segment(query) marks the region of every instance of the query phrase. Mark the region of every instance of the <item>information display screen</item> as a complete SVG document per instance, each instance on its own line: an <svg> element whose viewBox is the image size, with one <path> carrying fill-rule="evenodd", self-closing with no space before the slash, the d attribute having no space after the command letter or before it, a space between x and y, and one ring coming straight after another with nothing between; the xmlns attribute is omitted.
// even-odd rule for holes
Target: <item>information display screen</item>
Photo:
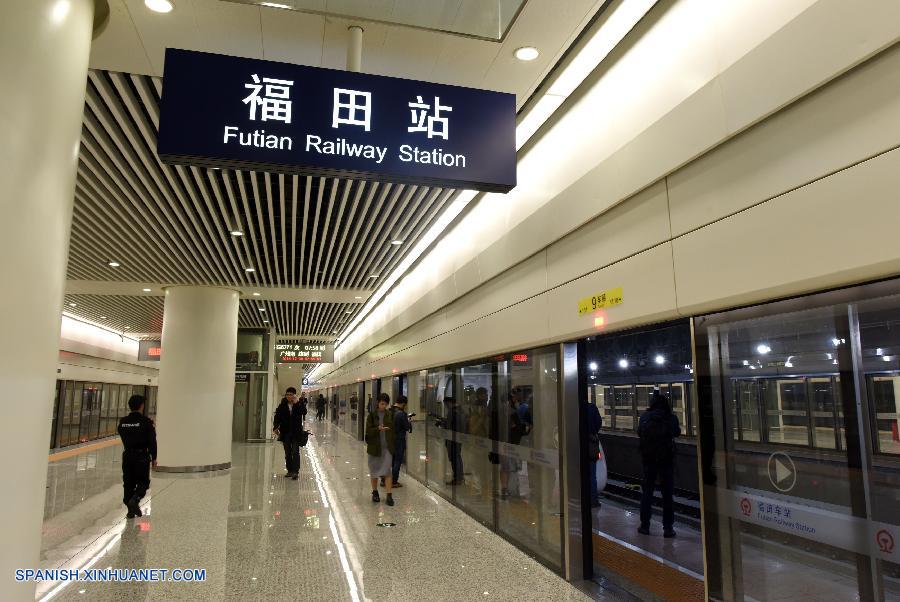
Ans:
<svg viewBox="0 0 900 602"><path fill-rule="evenodd" d="M332 363L334 360L334 347L333 343L329 343L308 341L299 341L301 342L281 343L275 344L276 358L276 362L284 364L301 363Z"/></svg>

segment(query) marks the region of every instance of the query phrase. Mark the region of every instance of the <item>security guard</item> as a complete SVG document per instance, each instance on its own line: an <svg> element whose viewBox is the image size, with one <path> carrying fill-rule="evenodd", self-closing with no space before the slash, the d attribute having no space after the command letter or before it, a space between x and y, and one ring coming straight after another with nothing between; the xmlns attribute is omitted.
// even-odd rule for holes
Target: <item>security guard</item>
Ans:
<svg viewBox="0 0 900 602"><path fill-rule="evenodd" d="M157 449L156 434L153 421L143 414L145 399L140 395L132 395L128 402L131 413L119 420L118 431L124 446L122 463L124 494L123 502L128 508L126 518L130 519L142 515L139 504L150 485L150 466L157 467Z"/></svg>

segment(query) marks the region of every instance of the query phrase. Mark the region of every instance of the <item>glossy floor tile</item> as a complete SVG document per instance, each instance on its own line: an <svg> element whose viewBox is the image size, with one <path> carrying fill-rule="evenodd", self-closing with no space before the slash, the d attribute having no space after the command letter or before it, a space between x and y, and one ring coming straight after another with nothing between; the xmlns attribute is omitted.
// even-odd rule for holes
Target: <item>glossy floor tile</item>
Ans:
<svg viewBox="0 0 900 602"><path fill-rule="evenodd" d="M235 444L232 470L202 475L154 474L142 518L126 521L121 503L119 447L108 448L63 461L51 468L49 486L56 497L45 522L42 567L205 569L203 582L41 583L38 598L52 594L55 600L267 600L588 600L588 596L409 477L404 480L405 487L395 492L396 506L371 503L364 446L328 423L309 423L314 435L302 453L301 479L284 479L282 447L277 443Z"/></svg>

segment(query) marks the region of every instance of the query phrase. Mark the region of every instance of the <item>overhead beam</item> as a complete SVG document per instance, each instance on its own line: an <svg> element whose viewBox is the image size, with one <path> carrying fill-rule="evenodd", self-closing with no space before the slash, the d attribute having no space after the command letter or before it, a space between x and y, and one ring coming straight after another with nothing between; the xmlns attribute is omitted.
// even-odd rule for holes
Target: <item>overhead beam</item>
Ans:
<svg viewBox="0 0 900 602"><path fill-rule="evenodd" d="M242 297L261 300L291 302L309 302L359 304L364 303L372 294L371 290L352 288L333 289L319 288L258 287L228 286L240 293ZM165 287L177 286L177 283L67 280L66 294L133 296L163 296Z"/></svg>

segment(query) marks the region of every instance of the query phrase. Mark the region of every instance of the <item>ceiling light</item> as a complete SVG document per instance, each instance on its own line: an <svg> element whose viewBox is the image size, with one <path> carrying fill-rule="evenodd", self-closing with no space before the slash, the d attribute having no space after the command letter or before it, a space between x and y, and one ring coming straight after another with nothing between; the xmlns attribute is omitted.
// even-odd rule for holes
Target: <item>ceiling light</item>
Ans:
<svg viewBox="0 0 900 602"><path fill-rule="evenodd" d="M233 230L229 232L231 233L230 234L235 237L239 237L243 236L244 233L242 231L238 230Z"/></svg>
<svg viewBox="0 0 900 602"><path fill-rule="evenodd" d="M888 362L889 362L892 360L892 356L887 355L883 355L885 356L882 356L883 361Z"/></svg>
<svg viewBox="0 0 900 602"><path fill-rule="evenodd" d="M108 266L115 268L120 266L120 263L119 263L115 261L110 261L109 263L108 261Z"/></svg>
<svg viewBox="0 0 900 602"><path fill-rule="evenodd" d="M263 323L269 323L269 320L263 320Z"/></svg>
<svg viewBox="0 0 900 602"><path fill-rule="evenodd" d="M76 307L77 305L77 303L71 302L68 305L71 307Z"/></svg>
<svg viewBox="0 0 900 602"><path fill-rule="evenodd" d="M255 272L255 268L250 267L246 267L248 268L245 268L245 272L250 273L251 273Z"/></svg>
<svg viewBox="0 0 900 602"><path fill-rule="evenodd" d="M167 13L173 10L174 6L171 0L143 0L146 7L155 12L162 13Z"/></svg>
<svg viewBox="0 0 900 602"><path fill-rule="evenodd" d="M771 349L768 345L764 344L759 344L756 349L759 354L763 355L768 353L772 350Z"/></svg>
<svg viewBox="0 0 900 602"><path fill-rule="evenodd" d="M100 319L105 319L103 320L107 319L107 316L100 316Z"/></svg>
<svg viewBox="0 0 900 602"><path fill-rule="evenodd" d="M595 362L590 362L589 365L589 369L593 371L596 371L598 368L598 364Z"/></svg>
<svg viewBox="0 0 900 602"><path fill-rule="evenodd" d="M333 334L336 334L338 331L339 330L333 330Z"/></svg>
<svg viewBox="0 0 900 602"><path fill-rule="evenodd" d="M514 55L518 60L525 61L532 61L539 57L540 54L537 48L529 46L524 47L520 47L514 51Z"/></svg>
<svg viewBox="0 0 900 602"><path fill-rule="evenodd" d="M883 356L884 354L884 350L881 348L876 348L876 355L879 356Z"/></svg>
<svg viewBox="0 0 900 602"><path fill-rule="evenodd" d="M345 313L348 314L352 313L352 310L346 310Z"/></svg>
<svg viewBox="0 0 900 602"><path fill-rule="evenodd" d="M260 2L259 5L273 8L284 9L292 9L292 7L288 5L278 3L268 2Z"/></svg>
<svg viewBox="0 0 900 602"><path fill-rule="evenodd" d="M402 245L404 241L399 239L394 239L396 240L391 241L391 245L398 245L396 246Z"/></svg>
<svg viewBox="0 0 900 602"><path fill-rule="evenodd" d="M375 279L379 277L379 275L377 274L373 274L369 276L371 277L369 278Z"/></svg>
<svg viewBox="0 0 900 602"><path fill-rule="evenodd" d="M252 295L257 297L261 295L260 294L259 292L253 292Z"/></svg>
<svg viewBox="0 0 900 602"><path fill-rule="evenodd" d="M654 360L656 364L660 365L664 364L666 360L665 360L664 356L660 355L656 355L655 360Z"/></svg>
<svg viewBox="0 0 900 602"><path fill-rule="evenodd" d="M747 366L749 365L749 361L747 360L743 360L742 364L744 365L742 366Z"/></svg>
<svg viewBox="0 0 900 602"><path fill-rule="evenodd" d="M264 312L267 310L263 307L260 307L258 308L260 312Z"/></svg>
<svg viewBox="0 0 900 602"><path fill-rule="evenodd" d="M357 300L361 300L363 298L360 296L355 296L354 298Z"/></svg>
<svg viewBox="0 0 900 602"><path fill-rule="evenodd" d="M142 291L145 292L151 292L151 289L149 288L143 288Z"/></svg>
<svg viewBox="0 0 900 602"><path fill-rule="evenodd" d="M618 364L620 368L626 368L630 365L629 364L628 360L623 358L624 359L619 360Z"/></svg>
<svg viewBox="0 0 900 602"><path fill-rule="evenodd" d="M127 329L131 329L131 328L130 326L126 326L123 328Z"/></svg>

